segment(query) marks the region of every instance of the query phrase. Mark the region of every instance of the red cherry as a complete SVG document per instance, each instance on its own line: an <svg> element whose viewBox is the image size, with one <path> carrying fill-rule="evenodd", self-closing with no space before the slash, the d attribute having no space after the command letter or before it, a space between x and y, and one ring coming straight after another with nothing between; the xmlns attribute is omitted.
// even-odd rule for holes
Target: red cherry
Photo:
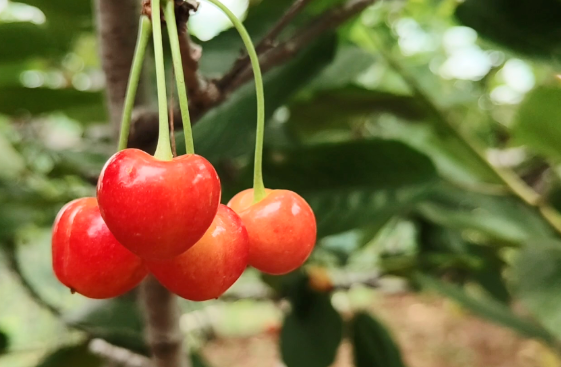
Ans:
<svg viewBox="0 0 561 367"><path fill-rule="evenodd" d="M97 202L95 198L82 198L71 202L64 206L58 214L54 224L52 236L52 253L53 269L59 281L74 291L90 298L103 299L119 296L133 289L147 275L147 271L139 258L122 246L111 233L102 219Z"/></svg>
<svg viewBox="0 0 561 367"><path fill-rule="evenodd" d="M274 275L286 274L300 267L307 259L311 253L315 244L317 231L315 217L311 208L303 198L294 192L285 190L267 190L267 196L257 204L253 204L253 188L237 194L228 204L241 218L249 234L250 242L249 264L262 272Z"/></svg>
<svg viewBox="0 0 561 367"><path fill-rule="evenodd" d="M127 248L142 258L148 260L159 260L170 259L183 253L197 242L204 234L211 224L217 211L221 192L219 178L213 166L203 157L196 155L186 155L175 158L171 161L161 161L142 151L135 149L126 149L115 154L106 164L102 171L98 182L97 195L102 216L113 234Z"/></svg>
<svg viewBox="0 0 561 367"><path fill-rule="evenodd" d="M172 260L162 261L146 262L147 267L162 284L170 291L186 299L197 301L202 301L217 298L230 288L241 275L247 266L249 247L249 238L240 218L228 207L220 204L215 219L203 237L190 249Z"/></svg>

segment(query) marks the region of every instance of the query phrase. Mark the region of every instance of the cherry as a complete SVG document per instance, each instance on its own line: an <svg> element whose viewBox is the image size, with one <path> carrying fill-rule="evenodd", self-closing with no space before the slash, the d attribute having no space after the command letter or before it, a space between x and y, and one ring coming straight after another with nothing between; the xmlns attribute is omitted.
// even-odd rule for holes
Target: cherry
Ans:
<svg viewBox="0 0 561 367"><path fill-rule="evenodd" d="M201 239L190 249L172 260L146 262L146 266L161 283L170 291L186 299L197 301L202 301L217 298L230 288L241 275L247 266L249 247L249 238L240 218L228 207L220 205L215 218L212 224Z"/></svg>
<svg viewBox="0 0 561 367"><path fill-rule="evenodd" d="M250 265L265 273L276 275L286 274L300 267L307 259L313 250L316 239L316 222L314 214L307 202L300 196L292 191L284 190L266 190L266 198L253 205L254 189L249 189L237 194L228 204L240 217L247 230L250 239L249 260Z"/></svg>
<svg viewBox="0 0 561 367"><path fill-rule="evenodd" d="M102 216L113 234L129 250L146 260L157 260L170 259L183 253L197 242L204 234L211 224L217 211L221 193L219 178L213 166L204 158L195 154L181 156L169 161L159 160L144 152L136 149L125 149L115 154L106 164L102 171L98 182L97 195Z"/></svg>
<svg viewBox="0 0 561 367"><path fill-rule="evenodd" d="M90 298L103 299L115 297L130 291L147 275L147 271L139 258L120 244L111 233L102 219L97 202L95 198L82 198L69 203L60 210L54 223L52 237L52 259L54 271L59 281L72 290Z"/></svg>

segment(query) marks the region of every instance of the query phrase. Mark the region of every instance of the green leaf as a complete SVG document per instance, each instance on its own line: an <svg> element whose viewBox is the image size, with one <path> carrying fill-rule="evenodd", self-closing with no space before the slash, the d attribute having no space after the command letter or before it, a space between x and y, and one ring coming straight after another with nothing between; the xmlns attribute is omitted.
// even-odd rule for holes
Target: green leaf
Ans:
<svg viewBox="0 0 561 367"><path fill-rule="evenodd" d="M88 306L74 313L65 316L65 320L71 325L75 325L94 336L105 340L112 344L133 350L140 353L147 354L147 348L144 342L143 333L143 321L134 296L132 295L127 295L115 299L102 301L91 301Z"/></svg>
<svg viewBox="0 0 561 367"><path fill-rule="evenodd" d="M10 340L8 334L7 335L4 331L0 330L0 355L4 354L8 349L10 345Z"/></svg>
<svg viewBox="0 0 561 367"><path fill-rule="evenodd" d="M90 353L88 350L87 344L81 344L81 345L65 347L58 350L49 355L36 366L39 367L78 367L76 366L85 367L99 367L103 366L103 361L98 357Z"/></svg>
<svg viewBox="0 0 561 367"><path fill-rule="evenodd" d="M362 123L374 115L388 113L407 119L417 120L423 117L424 113L412 97L377 91L369 90L359 87L349 86L344 88L316 93L312 99L293 103L290 107L290 118L288 122L288 128L290 132L305 141L311 141L320 140L327 130L342 130L347 132L347 136L351 138L354 125ZM324 78L313 81L312 85L319 84L318 88L323 88L322 84L331 82L323 82ZM331 69L332 64L325 71Z"/></svg>
<svg viewBox="0 0 561 367"><path fill-rule="evenodd" d="M455 16L465 25L475 29L481 35L495 42L527 55L545 58L557 58L561 55L560 51L561 41L561 26L558 21L561 17L561 2L557 0L521 0L514 2L507 0L467 0L458 6Z"/></svg>
<svg viewBox="0 0 561 367"><path fill-rule="evenodd" d="M377 125L381 137L396 139L405 143L425 154L431 158L441 175L452 182L458 182L472 184L483 182L493 184L498 182L496 176L486 165L482 164L480 158L458 138L447 131L437 129L434 124L426 122L406 122L395 119L384 119L383 123ZM405 117L399 113L395 115L399 117Z"/></svg>
<svg viewBox="0 0 561 367"><path fill-rule="evenodd" d="M56 34L50 30L47 26L24 22L11 22L9 23L0 23L0 38L4 47L0 47L0 61L4 63L19 61L35 57L51 57L64 54L68 50L71 39L71 34ZM6 97L2 92L3 98Z"/></svg>
<svg viewBox="0 0 561 367"><path fill-rule="evenodd" d="M341 42L338 47L335 57L332 63L322 71L320 75L313 80L308 87L313 90L325 90L345 87L356 82L357 77L373 65L376 59L373 54L362 49L353 44ZM330 107L328 104L324 107Z"/></svg>
<svg viewBox="0 0 561 367"><path fill-rule="evenodd" d="M521 104L518 111L512 131L512 133L515 143L524 144L533 150L557 161L561 160L561 126L559 122L561 119L561 89L550 87L540 87L530 92Z"/></svg>
<svg viewBox="0 0 561 367"><path fill-rule="evenodd" d="M62 15L66 18L71 19L76 18L91 19L92 15L92 6L91 1L87 0L18 0L18 2L27 4L38 8L44 12L48 18L52 15Z"/></svg>
<svg viewBox="0 0 561 367"><path fill-rule="evenodd" d="M520 244L531 238L552 236L551 228L542 219L537 212L525 205L515 198L508 196L495 196L469 192L445 183L435 186L428 200L419 205L418 209L422 215L435 223L451 228L461 230L475 230L493 239Z"/></svg>
<svg viewBox="0 0 561 367"><path fill-rule="evenodd" d="M479 297L475 297L466 293L463 289L456 286L422 274L418 274L415 278L424 288L433 290L447 297L452 299L476 315L492 322L512 329L526 337L539 339L551 345L555 342L554 336L540 326L515 314L506 306L490 298Z"/></svg>
<svg viewBox="0 0 561 367"><path fill-rule="evenodd" d="M197 152L212 161L253 151L255 135L256 117L256 100L254 84L250 83L237 91L223 104L207 113L194 127L194 135ZM265 92L267 117L271 116L287 99L316 75L332 60L336 40L333 35L328 35L319 39L295 58L286 64L267 73L265 77ZM178 144L178 151L184 151L184 146Z"/></svg>
<svg viewBox="0 0 561 367"><path fill-rule="evenodd" d="M351 322L351 338L353 345L354 362L356 367L404 367L404 365L399 348L387 330L381 323L365 313L357 313Z"/></svg>
<svg viewBox="0 0 561 367"><path fill-rule="evenodd" d="M330 295L325 293L318 293L310 289L307 285L307 280L303 279L291 294L292 311L285 319L280 338L280 346L282 358L287 367L327 367L333 363L342 338L343 324L341 317L331 304Z"/></svg>
<svg viewBox="0 0 561 367"><path fill-rule="evenodd" d="M18 115L27 112L33 114L38 114L58 111L73 112L80 108L87 107L96 106L100 109L104 108L102 94L98 92L84 92L72 89L24 88L26 87L6 87L0 89L0 94L2 97L0 100L0 113L11 115ZM86 122L91 122L91 119Z"/></svg>
<svg viewBox="0 0 561 367"><path fill-rule="evenodd" d="M376 140L352 142L340 144L327 144L288 149L277 149L268 151L264 158L264 177L268 187L288 189L298 192L310 203L317 218L319 237L366 226L404 211L423 198L437 178L435 169L427 157L399 142L376 139Z"/></svg>
<svg viewBox="0 0 561 367"><path fill-rule="evenodd" d="M8 139L0 132L0 167L3 167L0 171L0 179L14 179L22 173L25 169L25 161L19 153L12 145Z"/></svg>
<svg viewBox="0 0 561 367"><path fill-rule="evenodd" d="M505 262L500 256L495 248L483 246L470 246L470 253L480 259L482 264L474 272L472 279L480 285L491 296L502 303L507 304L511 301L511 295L508 289L504 278L502 274L506 266Z"/></svg>
<svg viewBox="0 0 561 367"><path fill-rule="evenodd" d="M558 338L561 339L561 309L559 306L559 290L561 286L561 242L556 240L543 241L530 241L528 245L519 253L514 268L514 292L529 310L542 324L547 329Z"/></svg>
<svg viewBox="0 0 561 367"><path fill-rule="evenodd" d="M190 354L191 362L191 366L194 367L209 367L209 365L205 359L205 358L201 356L201 354L194 352Z"/></svg>
<svg viewBox="0 0 561 367"><path fill-rule="evenodd" d="M504 280L502 274L506 264L499 254L501 247L497 246L483 246L474 244L462 236L460 231L437 225L423 218L416 219L419 230L419 236L418 241L420 249L419 258L425 272L439 275L453 272L457 279L462 282L469 280L476 282L494 298L505 304L509 303L511 297Z"/></svg>
<svg viewBox="0 0 561 367"><path fill-rule="evenodd" d="M414 97L392 93L365 89L353 85L333 90L321 91L309 99L299 101L290 105L290 118L287 123L289 133L305 142L315 142L353 139L366 123L370 134L376 137L399 140L429 156L437 167L441 175L456 182L476 183L480 182L497 183L496 177L480 159L455 136L446 131L438 130L432 123L424 122L428 117L426 112ZM323 84L330 85L333 78L338 84L336 75L329 78L317 78L311 85L319 84L318 89L322 88ZM334 61L322 74L333 69ZM344 66L339 73L345 75ZM348 64L346 69L353 68Z"/></svg>

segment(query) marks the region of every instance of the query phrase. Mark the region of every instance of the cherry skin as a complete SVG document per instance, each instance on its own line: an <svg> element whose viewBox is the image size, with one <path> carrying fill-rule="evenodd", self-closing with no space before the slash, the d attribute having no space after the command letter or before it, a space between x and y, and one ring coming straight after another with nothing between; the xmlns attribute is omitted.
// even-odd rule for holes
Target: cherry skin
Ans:
<svg viewBox="0 0 561 367"><path fill-rule="evenodd" d="M217 211L221 193L219 178L213 166L203 157L196 155L186 155L175 158L171 161L161 161L142 151L135 149L124 149L109 159L102 171L98 182L97 195L102 216L113 234L125 247L145 260L157 260L170 259L183 253L197 242L204 234L212 222Z"/></svg>
<svg viewBox="0 0 561 367"><path fill-rule="evenodd" d="M253 188L241 192L234 196L228 204L240 217L249 234L250 241L249 264L262 272L274 275L280 275L288 273L303 265L313 250L315 244L317 230L315 217L311 208L303 198L294 192L286 190L266 190L267 197L253 205Z"/></svg>
<svg viewBox="0 0 561 367"><path fill-rule="evenodd" d="M203 301L217 298L230 288L246 269L248 263L249 243L247 232L237 214L226 206L220 205L215 219L203 237L189 250L172 260L146 262L147 268L167 289L183 298L194 301Z"/></svg>
<svg viewBox="0 0 561 367"><path fill-rule="evenodd" d="M95 198L82 198L69 203L60 210L54 223L52 237L52 259L54 272L60 282L72 290L90 298L99 299L105 299L122 295L137 286L148 273L141 259L122 246L111 233L102 219L97 202Z"/></svg>

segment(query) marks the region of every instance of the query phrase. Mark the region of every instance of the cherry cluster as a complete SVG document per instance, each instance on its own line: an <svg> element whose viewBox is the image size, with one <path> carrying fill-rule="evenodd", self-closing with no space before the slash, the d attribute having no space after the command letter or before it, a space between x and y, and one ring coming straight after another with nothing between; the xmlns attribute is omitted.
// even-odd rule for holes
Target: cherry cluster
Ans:
<svg viewBox="0 0 561 367"><path fill-rule="evenodd" d="M218 175L212 165L203 157L196 155L184 155L169 161L161 161L139 150L125 149L112 157L106 164L99 179L96 198L84 198L73 201L61 209L55 221L52 240L53 266L58 279L73 291L92 298L108 298L117 296L131 290L150 272L169 290L186 299L200 301L219 297L239 278L248 265L268 274L285 274L301 266L313 250L316 236L316 225L314 215L309 205L295 192L284 190L267 190L266 198L253 205L253 189L246 190L236 195L227 206L219 204L221 191Z"/></svg>
<svg viewBox="0 0 561 367"><path fill-rule="evenodd" d="M221 204L221 186L217 172L209 161L193 152L187 142L188 154L174 158L168 157L169 137L165 104L160 109L160 141L154 157L138 149L122 149L108 160L99 176L96 198L83 198L72 201L60 210L54 224L52 236L52 257L55 276L68 288L87 297L99 299L116 297L135 288L150 272L171 292L189 300L200 301L217 298L233 285L249 265L265 273L276 275L288 273L301 266L312 252L316 238L316 223L313 211L303 198L292 191L263 189L260 165L261 151L256 149L256 186L234 196L227 206ZM139 39L140 51L145 46L150 22L143 19L144 38ZM130 109L126 106L122 133L127 133L130 122ZM258 124L258 146L262 143L263 117ZM128 101L134 101L135 87L129 84ZM154 24L154 38L161 40L160 25ZM173 25L173 6L171 1L169 11L165 13ZM257 85L262 83L259 68L255 64ZM162 54L155 44L157 62L163 60ZM170 39L173 34L177 29L170 29ZM187 106L185 92L184 99L182 106ZM175 72L182 78L181 70ZM156 64L160 71L162 64Z"/></svg>

